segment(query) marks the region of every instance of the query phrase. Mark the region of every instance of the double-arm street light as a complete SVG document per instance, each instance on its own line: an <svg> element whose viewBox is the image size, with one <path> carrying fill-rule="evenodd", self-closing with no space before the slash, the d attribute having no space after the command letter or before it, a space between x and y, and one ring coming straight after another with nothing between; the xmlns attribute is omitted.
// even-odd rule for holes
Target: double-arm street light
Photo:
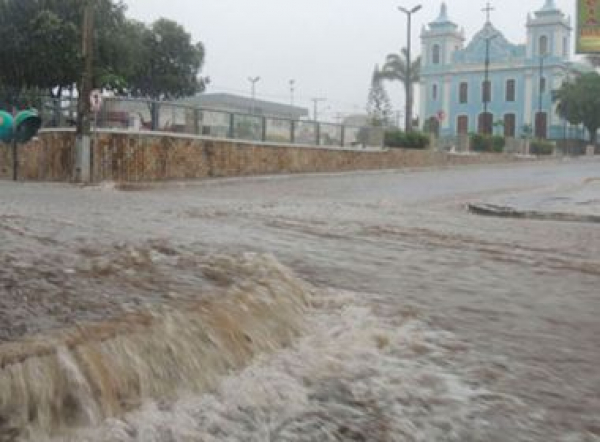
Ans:
<svg viewBox="0 0 600 442"><path fill-rule="evenodd" d="M418 5L410 9L399 6L397 9L406 14L407 18L407 59L406 74L407 76L405 84L406 92L406 102L405 125L405 131L408 132L412 131L412 107L413 103L412 90L412 76L411 43L411 31L412 15L417 12L422 8L422 5Z"/></svg>
<svg viewBox="0 0 600 442"><path fill-rule="evenodd" d="M491 96L491 85L489 79L490 57L490 46L491 42L494 38L498 37L498 34L494 34L485 38L486 44L485 62L484 75L483 98L484 109L483 118L484 119L482 128L484 134L488 135L488 127L491 133L491 128L492 122L488 118L488 107Z"/></svg>
<svg viewBox="0 0 600 442"><path fill-rule="evenodd" d="M542 138L546 138L546 134L542 134L541 128L542 124L543 100L543 96L546 89L547 83L544 77L544 60L549 54L545 51L540 54L539 75L539 86L538 109L538 113L535 119L535 133L537 137Z"/></svg>
<svg viewBox="0 0 600 442"><path fill-rule="evenodd" d="M251 95L252 99L251 106L251 114L254 115L255 111L256 90L256 83L262 78L259 76L255 77L249 77L248 80L251 84Z"/></svg>

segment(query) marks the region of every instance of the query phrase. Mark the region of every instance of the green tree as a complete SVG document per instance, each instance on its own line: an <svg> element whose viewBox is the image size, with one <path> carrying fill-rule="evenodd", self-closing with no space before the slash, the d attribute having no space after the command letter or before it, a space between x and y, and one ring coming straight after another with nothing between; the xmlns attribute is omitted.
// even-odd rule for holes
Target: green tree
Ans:
<svg viewBox="0 0 600 442"><path fill-rule="evenodd" d="M9 91L13 95L19 95L35 89L53 96L61 96L63 88L73 88L80 79L82 66L81 45L83 4L82 0L0 0L0 38L4 43L0 47L0 81L5 91ZM94 78L95 86L102 87L107 72L119 72L130 63L127 48L127 42L121 38L123 29L127 22L124 4L119 1L107 0L95 0L95 22L96 26L95 51L97 69Z"/></svg>
<svg viewBox="0 0 600 442"><path fill-rule="evenodd" d="M94 0L95 16L94 61L93 87L115 90L117 93L161 99L175 98L195 93L203 87L203 79L197 76L204 58L204 48L201 43L193 44L190 35L177 23L167 20L159 20L149 27L126 17L126 8L122 0ZM62 95L62 90L76 88L81 80L82 62L82 38L83 0L0 0L0 71L0 86L7 101L15 103L18 97L32 93L42 93L57 97Z"/></svg>
<svg viewBox="0 0 600 442"><path fill-rule="evenodd" d="M392 114L392 106L388 95L382 83L380 70L378 66L376 66L373 73L367 103L367 112L369 116L370 123L374 126L389 126Z"/></svg>
<svg viewBox="0 0 600 442"><path fill-rule="evenodd" d="M410 97L414 100L414 93L415 85L420 81L421 63L421 56L411 61L410 74L410 80L408 76L409 72L408 65L408 52L406 48L402 48L400 54L393 53L388 55L380 73L380 78L384 80L395 81L400 81L404 87L406 98ZM410 103L411 107L412 109L412 103Z"/></svg>
<svg viewBox="0 0 600 442"><path fill-rule="evenodd" d="M557 108L558 115L565 119L570 123L575 125L582 124L586 127L590 135L590 142L596 145L597 137L597 132L600 127L600 74L595 73L586 73L579 76L573 81L565 82L559 90L555 93L554 98L558 105Z"/></svg>
<svg viewBox="0 0 600 442"><path fill-rule="evenodd" d="M138 61L132 74L129 78L129 93L134 96L151 98L157 100L170 100L193 95L204 90L204 80L199 76L204 60L205 51L202 43L193 43L191 36L182 26L170 20L160 19L148 27L143 28L137 27L139 48Z"/></svg>

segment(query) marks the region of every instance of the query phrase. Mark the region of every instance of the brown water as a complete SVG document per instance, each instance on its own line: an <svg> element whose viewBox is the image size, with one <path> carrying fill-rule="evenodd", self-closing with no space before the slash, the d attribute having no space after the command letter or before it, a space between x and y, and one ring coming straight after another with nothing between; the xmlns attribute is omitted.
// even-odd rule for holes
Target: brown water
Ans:
<svg viewBox="0 0 600 442"><path fill-rule="evenodd" d="M123 407L108 410L79 351L55 345L50 364L35 359L25 371L31 376L42 367L55 366L52 376L79 399L75 422L61 422L72 430L51 435L53 440L122 441L303 441L316 440L595 441L600 439L600 232L597 225L480 218L464 211L467 202L561 190L599 177L598 161L405 173L376 173L229 181L138 192L0 183L0 239L2 243L0 314L5 349L21 336L51 329L70 329L78 323L152 313L151 331L116 336L117 341L141 338L124 351L113 352L94 344L116 379L145 379L146 391L137 388ZM245 354L246 338L214 346L199 339L210 325L211 314L200 316L190 306L206 302L236 319L223 328L249 334L256 328L263 331L250 339L257 350ZM269 286L269 309L261 305L245 324L244 303ZM60 418L38 425L30 440L45 440L42 433L61 426ZM171 359L163 342L177 342L181 359ZM2 413L0 432L6 439L18 425L8 426ZM245 302L218 303L235 297L241 286ZM1 405L15 399L3 387ZM289 298L309 300L285 309ZM20 384L26 390L37 383L30 378ZM211 371L201 369L204 360L214 361Z"/></svg>

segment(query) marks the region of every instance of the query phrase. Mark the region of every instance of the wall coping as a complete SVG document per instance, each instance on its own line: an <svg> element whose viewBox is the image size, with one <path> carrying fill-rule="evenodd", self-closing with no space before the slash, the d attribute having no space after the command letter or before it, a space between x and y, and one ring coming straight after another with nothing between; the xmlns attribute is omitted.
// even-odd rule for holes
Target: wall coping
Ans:
<svg viewBox="0 0 600 442"><path fill-rule="evenodd" d="M380 153L389 151L388 148L373 147L359 148L354 148L346 146L318 146L314 145L285 143L255 141L204 136L168 132L154 131L135 131L120 129L98 129L97 134L104 134L127 135L140 138L145 137L162 137L180 139L194 140L216 142L227 142L249 146L260 146L278 148L299 148L320 150L335 151L361 152L368 153ZM46 128L39 131L39 134L52 133L75 133L75 128Z"/></svg>

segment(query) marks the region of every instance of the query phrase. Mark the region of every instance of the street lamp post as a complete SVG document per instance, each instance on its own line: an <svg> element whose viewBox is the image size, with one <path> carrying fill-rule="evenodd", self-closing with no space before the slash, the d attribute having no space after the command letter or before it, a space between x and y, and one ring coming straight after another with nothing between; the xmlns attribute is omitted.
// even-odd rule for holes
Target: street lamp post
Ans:
<svg viewBox="0 0 600 442"><path fill-rule="evenodd" d="M544 78L544 61L547 53L540 54L539 77L539 87L538 108L538 112L537 116L535 120L535 133L538 135L542 135L540 130L541 122L543 107L543 96L545 92L546 86L546 82ZM540 136L540 138L546 138L541 136Z"/></svg>
<svg viewBox="0 0 600 442"><path fill-rule="evenodd" d="M261 77L257 76L258 77L249 77L248 80L251 84L251 95L252 99L251 106L251 114L253 115L255 114L255 110L256 90L256 83L260 81Z"/></svg>
<svg viewBox="0 0 600 442"><path fill-rule="evenodd" d="M405 127L406 132L412 132L412 88L411 43L411 33L412 15L417 12L422 8L422 5L418 5L409 10L401 6L397 7L400 11L406 14L407 18L407 68L406 91L406 104Z"/></svg>
<svg viewBox="0 0 600 442"><path fill-rule="evenodd" d="M487 135L488 123L487 125L488 114L488 110L489 102L491 94L491 85L489 81L490 55L490 46L491 40L499 36L498 34L494 34L485 38L486 44L485 62L484 75L484 82L483 99L484 109L483 116L484 120L483 125L483 131L485 135Z"/></svg>
<svg viewBox="0 0 600 442"><path fill-rule="evenodd" d="M570 155L570 143L568 142L569 136L568 130L569 126L568 119L568 105L565 99L565 107L563 110L564 115L563 140L564 149L567 155ZM569 62L566 67L566 73L563 85L570 82L570 78L571 66Z"/></svg>

